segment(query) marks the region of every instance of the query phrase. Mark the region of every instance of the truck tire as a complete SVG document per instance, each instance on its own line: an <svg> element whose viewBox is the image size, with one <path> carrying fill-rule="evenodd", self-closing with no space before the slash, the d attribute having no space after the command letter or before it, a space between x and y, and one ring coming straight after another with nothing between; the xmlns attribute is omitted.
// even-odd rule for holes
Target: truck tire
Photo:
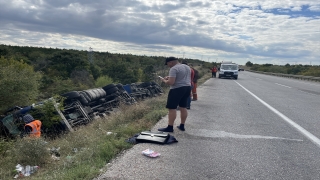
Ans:
<svg viewBox="0 0 320 180"><path fill-rule="evenodd" d="M62 96L67 98L68 99L73 99L81 97L80 96L79 92L77 91L70 91L72 92L68 92L61 95Z"/></svg>
<svg viewBox="0 0 320 180"><path fill-rule="evenodd" d="M114 87L109 89L105 92L108 94L109 94L109 95L114 93L118 91L119 89L116 87Z"/></svg>
<svg viewBox="0 0 320 180"><path fill-rule="evenodd" d="M120 83L115 86L120 90L118 91L121 91L122 92L126 90L124 89L122 84Z"/></svg>
<svg viewBox="0 0 320 180"><path fill-rule="evenodd" d="M90 99L92 101L94 101L96 98L96 94L90 89L88 90L86 90L84 91Z"/></svg>
<svg viewBox="0 0 320 180"><path fill-rule="evenodd" d="M98 88L98 90L103 98L104 97L106 96L106 92L101 88Z"/></svg>
<svg viewBox="0 0 320 180"><path fill-rule="evenodd" d="M116 85L114 84L111 84L107 85L101 88L105 91L108 91L106 90L116 87Z"/></svg>
<svg viewBox="0 0 320 180"><path fill-rule="evenodd" d="M91 102L91 100L88 95L84 92L83 91L79 93L89 102Z"/></svg>
<svg viewBox="0 0 320 180"><path fill-rule="evenodd" d="M79 101L80 101L82 105L88 105L89 102L88 101L84 96L85 95L81 94L80 95Z"/></svg>

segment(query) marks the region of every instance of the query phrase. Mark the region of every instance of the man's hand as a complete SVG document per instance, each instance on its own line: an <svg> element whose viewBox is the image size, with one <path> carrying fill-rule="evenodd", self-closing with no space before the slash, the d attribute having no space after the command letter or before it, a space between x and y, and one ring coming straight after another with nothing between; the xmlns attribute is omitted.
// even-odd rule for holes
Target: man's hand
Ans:
<svg viewBox="0 0 320 180"><path fill-rule="evenodd" d="M169 85L173 85L175 82L175 77L171 77L167 76L163 79L162 80L163 82Z"/></svg>

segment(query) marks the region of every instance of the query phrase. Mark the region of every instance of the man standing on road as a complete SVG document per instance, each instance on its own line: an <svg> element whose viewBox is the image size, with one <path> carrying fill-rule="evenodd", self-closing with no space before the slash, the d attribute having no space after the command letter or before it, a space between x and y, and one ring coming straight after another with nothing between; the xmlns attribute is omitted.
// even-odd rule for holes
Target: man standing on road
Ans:
<svg viewBox="0 0 320 180"><path fill-rule="evenodd" d="M191 72L190 67L184 64L179 63L177 58L171 57L165 59L165 65L170 66L169 75L164 78L160 80L166 84L170 85L170 90L168 94L167 103L166 107L169 111L168 118L168 126L165 128L161 128L157 130L167 132L173 132L173 128L174 122L176 118L176 110L178 105L180 109L181 124L176 127L182 131L185 131L185 127L184 127L188 114L186 107L187 107L187 101L190 96L191 86Z"/></svg>

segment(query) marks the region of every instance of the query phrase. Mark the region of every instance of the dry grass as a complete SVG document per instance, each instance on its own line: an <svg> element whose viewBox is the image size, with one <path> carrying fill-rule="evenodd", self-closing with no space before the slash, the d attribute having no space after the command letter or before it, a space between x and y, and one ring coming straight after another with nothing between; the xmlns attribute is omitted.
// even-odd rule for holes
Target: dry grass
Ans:
<svg viewBox="0 0 320 180"><path fill-rule="evenodd" d="M200 80L199 78L197 85L198 83L198 86L202 84L206 81L212 77L212 73L210 72L211 73L207 73L207 71L205 71L206 73L205 72Z"/></svg>
<svg viewBox="0 0 320 180"><path fill-rule="evenodd" d="M12 161L17 162L21 163L19 164L37 165L41 166L46 163L49 159L49 153L47 152L46 145L47 142L40 138L37 139L33 138L27 138L19 139L15 142L13 149L12 148L11 153L13 156Z"/></svg>

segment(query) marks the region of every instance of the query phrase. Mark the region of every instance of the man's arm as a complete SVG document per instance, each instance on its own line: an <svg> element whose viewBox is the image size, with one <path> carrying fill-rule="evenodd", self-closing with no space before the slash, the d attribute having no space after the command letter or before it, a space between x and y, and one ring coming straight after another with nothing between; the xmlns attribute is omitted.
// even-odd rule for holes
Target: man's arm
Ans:
<svg viewBox="0 0 320 180"><path fill-rule="evenodd" d="M163 78L162 80L165 84L172 85L175 83L175 77L165 77L167 78Z"/></svg>
<svg viewBox="0 0 320 180"><path fill-rule="evenodd" d="M21 132L20 137L22 138L30 134L32 130L33 129L29 126L25 126L25 127L24 131Z"/></svg>

